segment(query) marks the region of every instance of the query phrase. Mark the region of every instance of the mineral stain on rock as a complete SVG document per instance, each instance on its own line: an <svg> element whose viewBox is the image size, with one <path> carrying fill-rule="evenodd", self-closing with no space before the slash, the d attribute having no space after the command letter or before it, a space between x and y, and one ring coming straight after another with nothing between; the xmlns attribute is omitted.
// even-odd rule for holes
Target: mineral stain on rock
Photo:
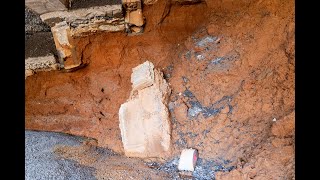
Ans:
<svg viewBox="0 0 320 180"><path fill-rule="evenodd" d="M232 105L231 107L230 102L232 98L231 96L225 96L221 99L210 106L206 107L202 106L203 105L199 102L191 91L187 89L183 93L184 96L189 98L188 103L189 103L191 107L189 108L188 109L188 117L191 119L195 118L201 113L206 118L216 115L221 112L221 110L228 106L228 108L232 108Z"/></svg>

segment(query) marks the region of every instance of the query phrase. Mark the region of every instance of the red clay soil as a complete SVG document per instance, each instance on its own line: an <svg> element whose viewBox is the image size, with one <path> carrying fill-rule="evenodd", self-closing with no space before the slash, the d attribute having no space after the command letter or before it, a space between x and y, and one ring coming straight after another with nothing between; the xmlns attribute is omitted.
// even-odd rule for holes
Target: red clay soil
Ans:
<svg viewBox="0 0 320 180"><path fill-rule="evenodd" d="M89 64L85 68L72 72L40 72L26 79L26 129L62 132L96 138L100 147L106 147L123 154L119 125L118 112L120 105L126 101L131 90L130 79L132 68L147 60L153 62L156 68L162 69L172 89L169 105L172 122L172 157L179 155L182 149L189 147L197 148L201 158L212 159L236 168L228 172L218 172L216 179L294 179L294 160L295 102L294 96L295 80L295 22L294 1L287 0L215 1L191 5L173 5L163 0L159 0L153 5L144 7L144 15L147 19L144 34L137 36L127 36L123 33L102 33L87 37L76 39L82 59ZM201 112L196 110L201 107Z"/></svg>

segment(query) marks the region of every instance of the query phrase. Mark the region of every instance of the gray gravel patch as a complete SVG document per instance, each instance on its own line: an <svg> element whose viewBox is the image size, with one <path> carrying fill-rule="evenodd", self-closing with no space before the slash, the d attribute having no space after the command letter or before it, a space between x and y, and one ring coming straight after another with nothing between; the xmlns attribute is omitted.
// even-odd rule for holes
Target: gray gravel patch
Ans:
<svg viewBox="0 0 320 180"><path fill-rule="evenodd" d="M96 179L93 174L95 169L83 166L74 161L69 160L62 158L58 156L53 152L56 145L60 145L79 146L84 139L85 138L63 134L50 132L25 131L25 179L30 180L48 180L52 179L57 180L92 180Z"/></svg>

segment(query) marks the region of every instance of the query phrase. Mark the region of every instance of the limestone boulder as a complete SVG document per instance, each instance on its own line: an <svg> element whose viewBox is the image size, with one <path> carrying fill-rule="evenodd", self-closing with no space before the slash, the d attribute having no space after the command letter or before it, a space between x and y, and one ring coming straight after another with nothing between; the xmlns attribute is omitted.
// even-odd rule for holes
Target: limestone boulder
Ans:
<svg viewBox="0 0 320 180"><path fill-rule="evenodd" d="M170 125L169 112L167 106L168 98L171 91L168 84L159 70L154 69L154 66L151 62L147 61L146 62L134 68L133 69L132 78L131 80L133 89L129 98L124 104L122 104L119 110L119 117L121 134L125 155L129 157L154 158L165 158L170 152Z"/></svg>

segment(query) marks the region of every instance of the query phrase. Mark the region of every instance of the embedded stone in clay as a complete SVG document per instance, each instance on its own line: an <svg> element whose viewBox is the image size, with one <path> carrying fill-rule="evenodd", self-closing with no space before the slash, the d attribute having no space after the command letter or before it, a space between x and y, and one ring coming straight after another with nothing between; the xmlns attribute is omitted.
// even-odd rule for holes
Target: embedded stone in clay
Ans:
<svg viewBox="0 0 320 180"><path fill-rule="evenodd" d="M121 134L125 155L129 157L156 158L164 158L169 153L170 147L170 125L169 114L167 106L169 96L171 91L165 79L163 79L163 74L158 70L154 70L154 65L148 61L133 69L132 77L131 78L133 89L129 98L125 103L120 106L119 113L119 117Z"/></svg>

